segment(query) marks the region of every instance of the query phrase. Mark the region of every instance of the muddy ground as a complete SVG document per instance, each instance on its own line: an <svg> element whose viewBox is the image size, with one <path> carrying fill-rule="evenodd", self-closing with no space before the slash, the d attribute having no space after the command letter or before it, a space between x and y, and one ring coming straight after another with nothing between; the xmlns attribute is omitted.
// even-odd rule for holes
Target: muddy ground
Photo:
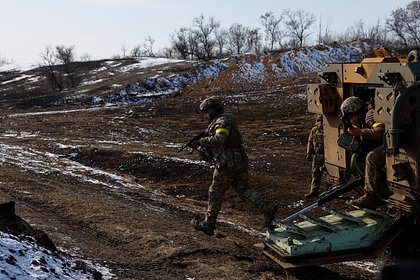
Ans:
<svg viewBox="0 0 420 280"><path fill-rule="evenodd" d="M265 256L255 244L260 243L265 233L261 226L262 216L253 206L241 201L232 190L228 192L220 215L216 236L209 237L192 229L189 223L193 217L202 215L206 208L208 187L211 181L211 167L197 159L197 155L186 152L178 153L178 148L192 136L198 133L207 126L205 120L195 113L196 106L204 96L175 97L136 105L108 107L67 106L63 104L45 108L39 107L18 109L12 106L13 100L9 97L7 106L1 106L0 139L0 198L2 202L16 200L16 212L33 226L46 232L60 249L104 265L112 269L118 279L346 279L375 279L378 274L346 264L336 264L285 271L276 263ZM295 78L271 88L220 96L228 111L237 115L250 159L251 184L256 190L279 203L278 218L285 217L308 203L300 201L308 190L310 178L310 165L305 159L306 138L314 118L306 109L305 83L314 79ZM60 99L55 95L50 98Z"/></svg>

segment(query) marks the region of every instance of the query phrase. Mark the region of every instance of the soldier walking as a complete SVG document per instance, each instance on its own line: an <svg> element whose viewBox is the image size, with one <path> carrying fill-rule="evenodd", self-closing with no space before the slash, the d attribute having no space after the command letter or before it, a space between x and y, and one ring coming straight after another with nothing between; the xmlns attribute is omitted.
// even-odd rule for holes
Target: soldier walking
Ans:
<svg viewBox="0 0 420 280"><path fill-rule="evenodd" d="M257 207L264 215L263 227L268 227L273 220L278 207L276 203L265 198L249 186L248 159L243 143L242 137L239 131L236 119L234 115L224 112L224 108L222 102L215 98L210 97L201 102L198 110L209 123L204 137L191 143L190 147L199 151L214 167L213 179L208 194L208 208L206 213L204 219L194 219L190 222L194 229L201 231L210 236L214 235L217 217L221 208L223 196L229 187L232 186L241 199L248 201Z"/></svg>

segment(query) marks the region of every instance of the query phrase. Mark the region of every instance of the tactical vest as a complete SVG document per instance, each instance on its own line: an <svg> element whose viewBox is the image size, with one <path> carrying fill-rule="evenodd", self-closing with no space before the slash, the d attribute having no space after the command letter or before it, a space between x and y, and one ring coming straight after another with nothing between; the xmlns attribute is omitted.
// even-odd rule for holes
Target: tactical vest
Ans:
<svg viewBox="0 0 420 280"><path fill-rule="evenodd" d="M232 167L241 162L247 158L244 146L242 137L238 129L236 119L233 114L225 113L218 117L217 117L211 122L206 131L211 136L215 136L218 129L220 129L226 133L227 137L223 143L218 143L216 141L210 145L209 150L213 157L212 162L217 168L221 168L227 166Z"/></svg>
<svg viewBox="0 0 420 280"><path fill-rule="evenodd" d="M314 149L315 154L324 154L324 137L323 128L321 127L316 127L314 134L312 138L312 142Z"/></svg>

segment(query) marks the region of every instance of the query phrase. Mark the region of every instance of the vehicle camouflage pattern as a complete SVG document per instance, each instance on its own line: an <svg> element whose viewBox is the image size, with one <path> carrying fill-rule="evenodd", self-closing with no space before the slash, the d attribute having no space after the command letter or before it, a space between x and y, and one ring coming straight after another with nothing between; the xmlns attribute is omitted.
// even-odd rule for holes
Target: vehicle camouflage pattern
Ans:
<svg viewBox="0 0 420 280"><path fill-rule="evenodd" d="M328 64L319 74L320 80L318 84L307 85L308 112L323 115L325 166L325 170L330 182L337 186L320 196L319 200L291 216L279 221L275 220L267 232L264 242L264 253L285 268L309 265L314 265L375 257L387 247L396 257L418 257L420 248L419 211L420 187L420 64L417 51L411 51L407 58L392 57L386 48L374 49L376 57L364 59L359 63ZM358 177L351 173L350 151L339 144L339 136L345 132L345 125L340 116L340 105L349 96L356 96L373 106L375 121L385 124L384 144L386 148L386 183L393 193L380 209L372 210L354 207L349 203L345 203L347 209L341 210L319 207L351 190L359 188L359 193L363 183L363 173ZM306 213L316 207L318 216L310 216Z"/></svg>

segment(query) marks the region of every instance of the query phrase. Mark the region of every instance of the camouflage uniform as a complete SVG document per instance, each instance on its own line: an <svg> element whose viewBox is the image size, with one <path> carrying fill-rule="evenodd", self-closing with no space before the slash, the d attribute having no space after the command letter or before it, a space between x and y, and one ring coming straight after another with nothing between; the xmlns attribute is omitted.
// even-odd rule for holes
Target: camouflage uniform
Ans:
<svg viewBox="0 0 420 280"><path fill-rule="evenodd" d="M304 196L307 198L315 197L319 195L318 194L321 183L323 173L324 159L324 147L323 128L322 123L319 125L315 125L311 130L308 138L307 151L307 159L312 161L312 173L311 188L309 193ZM322 122L322 116L317 116L316 119Z"/></svg>
<svg viewBox="0 0 420 280"><path fill-rule="evenodd" d="M216 220L220 210L224 194L231 185L242 200L245 200L255 205L265 216L265 227L272 220L277 209L277 205L273 202L264 198L264 197L249 186L248 159L243 143L242 137L238 129L236 118L231 114L221 112L213 117L206 131L207 136L198 140L195 146L205 150L207 155L211 155L210 161L214 166L213 180L208 192L208 207L204 221L193 220L192 224L195 229L200 230L209 235L213 235L213 230L216 224Z"/></svg>
<svg viewBox="0 0 420 280"><path fill-rule="evenodd" d="M365 186L364 186L367 196L378 196L381 198L388 198L391 193L386 183L385 166L386 162L385 147L383 143L383 137L385 130L384 124L375 122L373 116L374 112L373 109L369 109L365 119L366 127L361 130L362 145L366 145L374 148L369 151L366 157L365 176Z"/></svg>
<svg viewBox="0 0 420 280"><path fill-rule="evenodd" d="M364 172L365 180L365 195L353 201L353 204L360 207L371 208L375 208L382 203L382 198L386 198L390 195L390 191L386 184L385 179L384 166L385 168L385 148L383 144L383 137L385 130L384 124L375 122L374 117L374 112L373 108L368 108L368 111L366 112L364 122L359 123L360 131L360 137L362 145L360 155L361 159L366 155ZM347 102L350 105L352 105L363 102L361 100L351 96L348 101L355 101L355 103ZM362 116L360 108L358 112L359 117ZM346 109L349 109L351 114L350 106ZM351 131L352 127L348 130Z"/></svg>

